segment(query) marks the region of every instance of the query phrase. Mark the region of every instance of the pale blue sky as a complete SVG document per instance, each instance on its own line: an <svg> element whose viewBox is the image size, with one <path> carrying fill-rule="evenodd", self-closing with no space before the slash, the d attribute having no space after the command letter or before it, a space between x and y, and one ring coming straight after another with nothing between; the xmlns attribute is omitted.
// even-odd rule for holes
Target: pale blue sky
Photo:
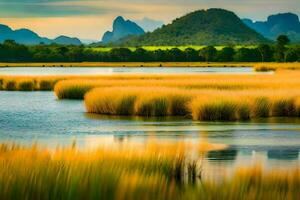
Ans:
<svg viewBox="0 0 300 200"><path fill-rule="evenodd" d="M251 18L255 20L263 20L270 14L282 12L293 12L300 15L300 4L299 0L153 0L149 1L143 0L0 0L0 23L6 24L14 28L26 27L31 29L44 36L53 37L62 34L83 38L100 39L104 31L111 29L111 25L113 18L120 15L133 20L137 20L146 17L163 21L167 23L173 19L194 10L216 7L227 9L233 11L242 18Z"/></svg>

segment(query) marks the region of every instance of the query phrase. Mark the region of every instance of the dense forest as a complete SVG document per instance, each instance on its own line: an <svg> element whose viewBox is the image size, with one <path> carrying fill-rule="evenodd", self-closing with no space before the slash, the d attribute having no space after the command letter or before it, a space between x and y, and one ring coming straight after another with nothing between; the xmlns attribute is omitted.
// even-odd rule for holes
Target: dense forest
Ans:
<svg viewBox="0 0 300 200"><path fill-rule="evenodd" d="M50 45L41 44L34 46L27 46L19 44L11 40L8 40L0 44L0 62L81 62L85 61L94 62L173 62L191 62L195 61L216 62L269 62L273 61L280 62L291 62L300 61L300 45L288 46L289 40L286 36L283 35L278 37L277 43L272 45L268 44L263 44L259 45L255 48L236 48L228 46L218 50L213 46L207 46L200 50L196 50L192 48L186 48L185 50L181 50L178 48L174 48L167 50L162 50L148 51L142 48L136 48L133 52L128 48L114 48L107 52L97 51L92 48L88 48L84 46L66 46L54 44Z"/></svg>

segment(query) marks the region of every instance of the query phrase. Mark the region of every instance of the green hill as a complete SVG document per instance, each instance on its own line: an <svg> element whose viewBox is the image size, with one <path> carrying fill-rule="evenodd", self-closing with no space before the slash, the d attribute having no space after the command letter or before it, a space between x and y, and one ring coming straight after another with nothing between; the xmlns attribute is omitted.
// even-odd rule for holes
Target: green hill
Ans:
<svg viewBox="0 0 300 200"><path fill-rule="evenodd" d="M221 9L210 9L206 10L201 10L193 12L175 20L171 24L165 25L151 33L147 33L141 36L130 37L125 39L121 42L125 45L135 46L148 45L213 45L254 44L265 42L269 42L264 37L244 24L241 19L232 12Z"/></svg>

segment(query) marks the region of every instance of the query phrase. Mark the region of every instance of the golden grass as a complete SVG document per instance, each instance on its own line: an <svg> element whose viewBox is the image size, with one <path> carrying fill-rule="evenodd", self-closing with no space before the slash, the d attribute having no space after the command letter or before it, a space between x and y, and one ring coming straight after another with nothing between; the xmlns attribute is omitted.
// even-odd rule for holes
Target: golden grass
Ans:
<svg viewBox="0 0 300 200"><path fill-rule="evenodd" d="M300 63L296 62L297 63L262 63L254 64L254 70L257 71L269 71L286 70L300 70Z"/></svg>
<svg viewBox="0 0 300 200"><path fill-rule="evenodd" d="M13 91L49 91L53 90L55 83L61 80L65 79L65 77L55 76L44 76L46 77L40 76L0 76L0 90Z"/></svg>
<svg viewBox="0 0 300 200"><path fill-rule="evenodd" d="M201 179L201 157L199 153L221 148L217 145L200 143L193 146L183 143L161 143L151 142L145 145L135 146L128 145L108 148L101 147L92 151L80 151L75 146L65 149L58 148L52 151L39 148L35 145L30 148L15 145L1 144L0 149L0 199L116 199L120 200L125 199L222 199L285 199L290 200L297 199L300 195L300 170L296 169L287 171L275 170L267 172L260 167L239 168L232 177L225 177L217 181ZM198 149L198 156L191 158L187 152L192 147Z"/></svg>
<svg viewBox="0 0 300 200"><path fill-rule="evenodd" d="M202 90L194 90L165 87L104 87L94 89L85 95L85 104L87 112L92 113L114 115L134 115L150 117L151 116L182 116L191 117L195 120L208 121L224 121L245 120L270 117L297 117L299 113L299 106L297 102L300 97L300 90L294 89L285 90L287 89L241 90L236 91Z"/></svg>
<svg viewBox="0 0 300 200"><path fill-rule="evenodd" d="M167 116L184 115L188 114L188 110L187 105L191 98L191 93L188 91L177 89L162 88L140 87L117 87L115 88L101 88L93 90L85 95L85 104L88 112L93 113L115 115L128 115L153 116Z"/></svg>
<svg viewBox="0 0 300 200"><path fill-rule="evenodd" d="M213 74L189 75L121 75L101 76L97 76L90 78L86 77L86 78L67 80L58 82L55 87L54 91L59 99L68 98L83 99L85 93L93 88L102 87L116 87L129 86L134 87L139 86L148 87L152 87L156 86L161 87L168 87L190 89L204 89L227 90L237 90L260 89L293 89L300 88L300 82L299 78L300 73L296 72L283 71L273 74L240 75L217 75Z"/></svg>

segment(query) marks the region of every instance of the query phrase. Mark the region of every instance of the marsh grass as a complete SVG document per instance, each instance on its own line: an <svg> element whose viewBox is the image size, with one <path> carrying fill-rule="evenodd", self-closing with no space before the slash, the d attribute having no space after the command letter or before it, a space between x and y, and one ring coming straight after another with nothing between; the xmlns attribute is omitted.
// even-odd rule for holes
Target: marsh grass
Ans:
<svg viewBox="0 0 300 200"><path fill-rule="evenodd" d="M137 144L121 146L100 147L91 151L78 150L75 144L70 148L50 150L39 148L37 144L30 147L24 147L16 145L2 144L0 148L0 197L5 200L16 199L116 199L120 200L131 199L173 199L218 199L222 200L233 199L270 199L279 200L284 199L291 200L298 199L300 192L300 169L283 170L275 169L271 171L265 171L258 165L253 167L239 168L235 170L232 176L221 177L218 181L209 179L200 179L198 168L201 163L196 160L200 158L190 159L188 150L193 147L204 152L222 148L208 143L191 146L186 143L161 143L151 142L141 146Z"/></svg>
<svg viewBox="0 0 300 200"><path fill-rule="evenodd" d="M297 110L296 99L294 98L282 98L274 100L272 107L272 116L276 117L277 116L284 116L293 117L297 116Z"/></svg>
<svg viewBox="0 0 300 200"><path fill-rule="evenodd" d="M55 82L56 81L50 80L41 80L39 83L39 90L44 91L49 91L53 90Z"/></svg>
<svg viewBox="0 0 300 200"><path fill-rule="evenodd" d="M85 105L88 112L93 113L115 115L136 115L149 117L156 116L158 117L163 116L170 116L183 115L183 116L188 114L188 109L187 105L191 98L191 94L187 91L173 88L145 87L116 87L112 88L97 88L92 90L85 95Z"/></svg>
<svg viewBox="0 0 300 200"><path fill-rule="evenodd" d="M17 90L22 91L34 91L35 87L35 82L32 80L20 80L18 83Z"/></svg>
<svg viewBox="0 0 300 200"><path fill-rule="evenodd" d="M192 115L194 120L207 121L233 121L238 119L237 113L237 105L231 101L227 99L207 99L203 98L199 98L194 100L192 104L191 105Z"/></svg>
<svg viewBox="0 0 300 200"><path fill-rule="evenodd" d="M271 100L267 97L256 97L252 103L251 108L252 112L252 118L265 118L270 116Z"/></svg>
<svg viewBox="0 0 300 200"><path fill-rule="evenodd" d="M295 99L299 96L299 91L294 91L291 94L284 90L262 90L234 91L196 90L179 89L167 87L103 87L90 90L85 97L85 103L87 112L92 113L114 115L143 116L150 117L181 116L190 117L195 120L206 121L228 121L247 120L260 118L277 117L297 117L299 110Z"/></svg>
<svg viewBox="0 0 300 200"><path fill-rule="evenodd" d="M8 91L13 91L17 90L17 82L14 80L6 80L4 83L4 87L3 88Z"/></svg>
<svg viewBox="0 0 300 200"><path fill-rule="evenodd" d="M300 68L300 63L296 62L294 63L264 63L254 64L254 70L256 71L265 72L269 71L286 70L299 70Z"/></svg>
<svg viewBox="0 0 300 200"><path fill-rule="evenodd" d="M274 74L235 75L223 75L225 74L211 75L204 74L196 75L127 75L97 76L83 79L78 79L74 78L69 80L59 81L56 85L54 90L57 97L60 98L71 98L73 97L82 99L84 98L84 94L92 89L102 87L167 87L191 90L205 90L210 89L218 91L237 91L256 90L287 89L287 90L300 88L300 82L299 78L300 73L297 72L281 71Z"/></svg>

